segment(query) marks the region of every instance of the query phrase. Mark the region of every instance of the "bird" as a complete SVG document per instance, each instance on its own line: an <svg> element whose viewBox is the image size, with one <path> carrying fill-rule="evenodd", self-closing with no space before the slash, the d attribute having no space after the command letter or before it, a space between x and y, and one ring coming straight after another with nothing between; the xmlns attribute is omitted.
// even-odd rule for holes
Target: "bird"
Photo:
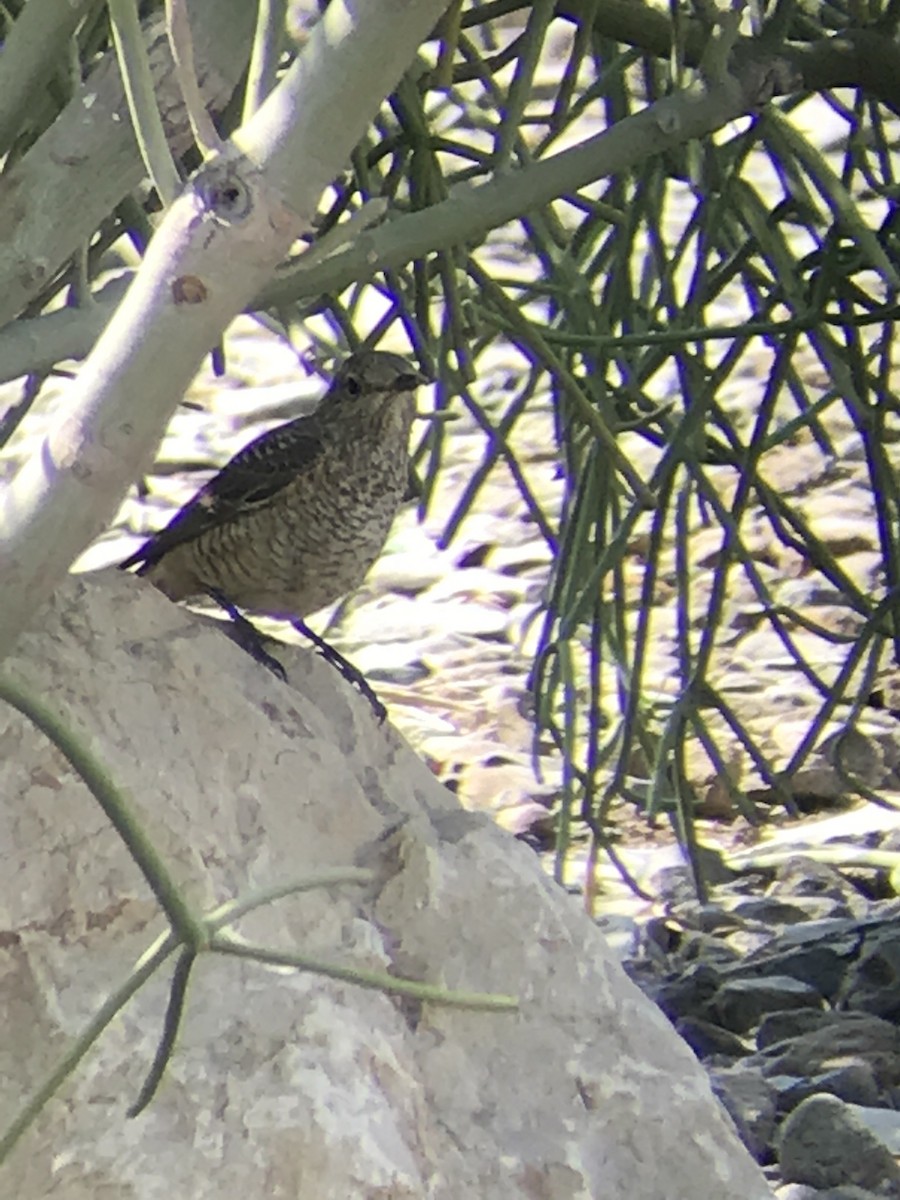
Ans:
<svg viewBox="0 0 900 1200"><path fill-rule="evenodd" d="M134 567L174 602L211 595L236 619L238 610L289 620L306 632L305 617L358 589L381 550L410 487L409 437L416 410L416 391L427 379L407 359L393 353L364 349L351 354L339 367L328 390L315 411L266 431L242 449L159 531L119 565L124 569Z"/></svg>

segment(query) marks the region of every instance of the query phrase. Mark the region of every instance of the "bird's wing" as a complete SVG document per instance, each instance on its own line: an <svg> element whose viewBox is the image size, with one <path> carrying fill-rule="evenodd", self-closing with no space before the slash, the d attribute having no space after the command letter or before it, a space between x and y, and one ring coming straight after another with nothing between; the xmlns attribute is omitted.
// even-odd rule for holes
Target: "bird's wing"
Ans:
<svg viewBox="0 0 900 1200"><path fill-rule="evenodd" d="M312 417L303 417L268 431L252 441L232 458L175 516L166 527L151 537L133 554L119 565L124 569L140 563L139 574L153 566L175 547L195 539L207 531L268 503L286 486L315 462L323 448L318 422Z"/></svg>

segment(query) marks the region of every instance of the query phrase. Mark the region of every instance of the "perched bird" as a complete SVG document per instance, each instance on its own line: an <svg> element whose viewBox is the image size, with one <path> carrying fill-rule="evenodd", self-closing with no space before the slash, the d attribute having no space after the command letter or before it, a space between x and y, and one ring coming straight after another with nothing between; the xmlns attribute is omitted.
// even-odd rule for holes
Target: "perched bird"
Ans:
<svg viewBox="0 0 900 1200"><path fill-rule="evenodd" d="M379 554L410 484L408 442L415 411L415 391L425 379L410 363L395 354L366 350L352 354L340 367L319 407L310 415L294 419L259 436L238 453L168 523L120 566L134 566L174 601L206 593L232 607L297 621L359 587Z"/></svg>

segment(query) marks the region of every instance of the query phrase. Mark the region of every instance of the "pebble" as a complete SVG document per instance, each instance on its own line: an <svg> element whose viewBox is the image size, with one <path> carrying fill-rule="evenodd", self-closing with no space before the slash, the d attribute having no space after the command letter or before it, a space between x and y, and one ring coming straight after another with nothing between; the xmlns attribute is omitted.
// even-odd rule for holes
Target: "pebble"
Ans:
<svg viewBox="0 0 900 1200"><path fill-rule="evenodd" d="M828 1197L900 1198L900 900L885 891L884 848L900 840L900 814L882 810L877 821L866 806L837 817L795 824L777 834L778 854L758 847L721 860L733 873L713 886L708 902L694 899L686 866L668 866L650 883L663 898L657 915L633 922L629 935L615 942L628 973L669 1018L707 1068L713 1090L731 1116L743 1144L766 1171L780 1200L824 1200ZM876 864L863 871L864 852Z"/></svg>
<svg viewBox="0 0 900 1200"><path fill-rule="evenodd" d="M852 1106L832 1095L815 1094L802 1101L785 1121L778 1138L778 1160L783 1178L789 1182L800 1182L821 1189L852 1185L874 1191L889 1185L900 1193L900 1170L887 1146L862 1122Z"/></svg>

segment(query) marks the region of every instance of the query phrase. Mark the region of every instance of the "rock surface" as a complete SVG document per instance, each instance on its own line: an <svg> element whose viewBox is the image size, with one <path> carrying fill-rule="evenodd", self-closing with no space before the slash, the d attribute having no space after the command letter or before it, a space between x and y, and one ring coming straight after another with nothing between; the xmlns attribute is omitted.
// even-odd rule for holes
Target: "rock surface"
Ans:
<svg viewBox="0 0 900 1200"><path fill-rule="evenodd" d="M422 1006L317 976L206 954L195 967L177 1047L159 1094L142 1116L125 1119L156 1051L167 997L167 978L153 978L105 1032L0 1169L3 1194L29 1200L62 1194L69 1200L272 1196L320 1200L431 1198L666 1200L768 1196L768 1187L714 1099L704 1070L658 1010L631 984L575 901L544 877L534 856L480 814L465 813L392 729L378 727L366 703L321 660L293 648L282 655L291 683L278 682L203 620L169 603L143 582L114 573L70 578L3 669L41 696L103 760L191 903L205 908L328 865L361 864L378 871L377 885L309 892L257 910L236 927L250 941L469 990L516 993L522 1006L516 1015ZM1 1009L6 1023L0 1055L2 1121L8 1122L164 926L158 905L103 813L57 749L11 708L0 707Z"/></svg>

